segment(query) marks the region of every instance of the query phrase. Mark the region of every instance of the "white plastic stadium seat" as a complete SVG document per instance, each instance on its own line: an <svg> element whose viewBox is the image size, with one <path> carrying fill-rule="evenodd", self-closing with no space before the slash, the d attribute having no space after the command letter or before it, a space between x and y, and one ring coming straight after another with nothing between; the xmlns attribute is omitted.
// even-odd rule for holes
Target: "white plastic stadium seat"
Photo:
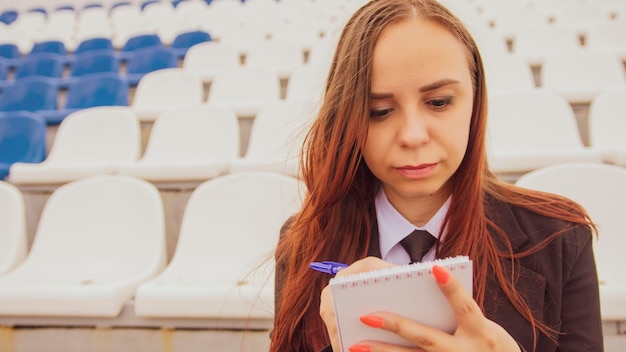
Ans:
<svg viewBox="0 0 626 352"><path fill-rule="evenodd" d="M208 99L208 103L213 103L227 106L233 110L238 117L249 118L254 117L258 112L262 106L273 103L278 102L280 98L280 81L278 75L274 72L270 70L257 67L242 67L240 68L220 71L215 77L210 88Z"/></svg>
<svg viewBox="0 0 626 352"><path fill-rule="evenodd" d="M274 264L272 252L278 240L280 228L289 216L298 211L301 205L301 196L298 182L291 177L270 173L250 173L230 174L207 181L195 189L186 206L176 251L170 263L161 275L137 288L135 300L135 314L140 317L194 317L224 319L272 319L274 310Z"/></svg>
<svg viewBox="0 0 626 352"><path fill-rule="evenodd" d="M163 270L166 259L163 207L159 191L148 182L125 176L106 175L86 178L61 186L52 193L44 208L30 253L19 267L0 278L0 316L114 317L119 314L125 302L132 298L137 286Z"/></svg>
<svg viewBox="0 0 626 352"><path fill-rule="evenodd" d="M556 92L564 97L571 103L589 103L602 91L608 89L626 88L625 74L623 64L616 54L612 52L599 51L591 49L581 49L572 51L558 52L546 57L542 70L543 88Z"/></svg>
<svg viewBox="0 0 626 352"><path fill-rule="evenodd" d="M255 171L269 171L287 174L295 177L299 177L299 157L303 142L308 128L315 115L314 104L281 102L263 107L255 118L251 129L249 145L245 156L232 161L231 172Z"/></svg>
<svg viewBox="0 0 626 352"><path fill-rule="evenodd" d="M505 90L531 90L535 89L535 84L532 69L525 59L520 56L512 54L492 54L484 56L485 73L487 82L487 86L490 92L495 92Z"/></svg>
<svg viewBox="0 0 626 352"><path fill-rule="evenodd" d="M148 121L152 122L164 110L187 106L200 105L203 100L203 84L199 77L181 68L169 68L151 72L142 77L137 87L131 107L141 122Z"/></svg>
<svg viewBox="0 0 626 352"><path fill-rule="evenodd" d="M626 239L624 235L623 216L623 203L626 198L626 169L618 166L603 164L595 164L577 163L551 166L534 171L519 178L517 182L520 186L563 195L581 204L588 212L593 221L597 224L599 233L598 237L594 244L594 249L597 269L600 282L600 296L603 321L623 321L626 317L626 274L623 269L626 265L624 250L626 246Z"/></svg>
<svg viewBox="0 0 626 352"><path fill-rule="evenodd" d="M296 44L278 41L263 41L251 46L246 57L245 66L250 67L257 67L269 69L273 72L281 79L289 79L294 69L303 65L303 53Z"/></svg>
<svg viewBox="0 0 626 352"><path fill-rule="evenodd" d="M595 148L599 149L605 162L622 166L626 166L626 88L621 89L603 91L591 103L589 111L589 135L590 145Z"/></svg>
<svg viewBox="0 0 626 352"><path fill-rule="evenodd" d="M240 66L240 58L233 46L220 42L210 41L197 44L190 48L185 57L183 63L183 69L198 75L203 82L211 82L214 78L216 74L222 70L236 68Z"/></svg>
<svg viewBox="0 0 626 352"><path fill-rule="evenodd" d="M16 163L12 165L8 181L17 184L59 184L85 177L103 174L111 174L115 172L117 164L135 160L139 157L141 150L141 144L140 125L133 111L126 107L95 107L77 111L67 116L59 126L48 157L43 162L35 164L29 163Z"/></svg>
<svg viewBox="0 0 626 352"><path fill-rule="evenodd" d="M150 138L143 157L136 162L120 165L118 169L119 173L137 177L152 181L170 182L189 181L204 181L228 172L231 160L239 155L239 127L237 117L227 108L210 105L178 108L164 111L156 120L151 130Z"/></svg>
<svg viewBox="0 0 626 352"><path fill-rule="evenodd" d="M487 147L490 166L494 172L502 174L519 174L549 165L567 162L601 162L601 152L583 145L572 108L564 98L550 91L534 91L504 91L490 94Z"/></svg>
<svg viewBox="0 0 626 352"><path fill-rule="evenodd" d="M5 274L22 262L27 253L26 217L25 212L26 211L23 197L19 189L7 182L0 181L0 275Z"/></svg>

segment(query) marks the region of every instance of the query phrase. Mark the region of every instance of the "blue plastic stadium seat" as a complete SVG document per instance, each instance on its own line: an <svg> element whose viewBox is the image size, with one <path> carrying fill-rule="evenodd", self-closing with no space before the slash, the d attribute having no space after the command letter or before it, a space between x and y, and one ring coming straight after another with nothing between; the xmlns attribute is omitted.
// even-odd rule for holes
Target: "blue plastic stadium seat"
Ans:
<svg viewBox="0 0 626 352"><path fill-rule="evenodd" d="M126 6L132 6L132 3L128 1L121 1L112 4L109 9L111 11L119 7Z"/></svg>
<svg viewBox="0 0 626 352"><path fill-rule="evenodd" d="M168 48L160 46L156 46L133 51L131 55L128 58L125 77L129 85L136 86L142 77L147 73L161 69L177 67L178 65L178 61L176 55Z"/></svg>
<svg viewBox="0 0 626 352"><path fill-rule="evenodd" d="M159 0L149 0L142 2L140 5L140 7L142 11L148 6L153 4L158 3L161 1Z"/></svg>
<svg viewBox="0 0 626 352"><path fill-rule="evenodd" d="M68 4L66 5L62 5L55 8L55 11L66 11L64 10L74 11L76 10L75 6L71 5L72 4Z"/></svg>
<svg viewBox="0 0 626 352"><path fill-rule="evenodd" d="M176 36L171 45L171 49L172 49L179 59L183 59L190 47L197 44L204 42L211 41L212 39L211 35L204 31L191 31L189 32L181 33Z"/></svg>
<svg viewBox="0 0 626 352"><path fill-rule="evenodd" d="M0 117L0 179L4 179L9 173L11 165L16 162L38 163L44 160L46 155L46 125L44 121L33 113L24 111L6 113Z"/></svg>
<svg viewBox="0 0 626 352"><path fill-rule="evenodd" d="M61 79L59 83L59 88L64 89L76 81L82 76L89 74L109 72L115 73L119 73L119 68L120 64L117 56L114 51L103 49L105 50L92 50L81 53L75 56L72 62L68 77Z"/></svg>
<svg viewBox="0 0 626 352"><path fill-rule="evenodd" d="M60 124L64 118L71 113L82 109L99 106L128 106L128 84L124 78L120 77L117 73L106 72L104 73L95 73L77 77L77 80L69 85L67 93L67 100L64 108L59 110L54 116L48 116L47 121L48 124Z"/></svg>
<svg viewBox="0 0 626 352"><path fill-rule="evenodd" d="M0 85L4 84L3 83L7 78L7 74L10 66L10 62L11 60L4 58L0 57Z"/></svg>
<svg viewBox="0 0 626 352"><path fill-rule="evenodd" d="M119 56L121 60L126 61L133 51L149 47L158 46L164 46L160 38L157 34L143 34L129 38L120 50Z"/></svg>
<svg viewBox="0 0 626 352"><path fill-rule="evenodd" d="M20 79L29 76L41 76L55 78L59 78L62 76L65 63L65 57L59 54L44 52L40 52L38 53L29 55L23 58L16 69L15 78Z"/></svg>
<svg viewBox="0 0 626 352"><path fill-rule="evenodd" d="M46 41L39 42L34 44L31 50L30 54L33 54L43 52L54 53L65 56L67 55L67 50L64 43L58 40L50 40Z"/></svg>
<svg viewBox="0 0 626 352"><path fill-rule="evenodd" d="M2 57L10 60L9 62L10 68L15 68L19 62L21 54L17 45L13 43L2 43L0 46L0 57Z"/></svg>
<svg viewBox="0 0 626 352"><path fill-rule="evenodd" d="M75 55L83 53L87 51L98 50L108 50L113 51L115 50L112 42L111 38L97 37L99 38L92 38L81 41L74 52L74 56Z"/></svg>
<svg viewBox="0 0 626 352"><path fill-rule="evenodd" d="M18 11L16 10L6 10L0 13L0 22L4 22L5 24L9 25L15 21L19 15Z"/></svg>
<svg viewBox="0 0 626 352"><path fill-rule="evenodd" d="M82 8L82 10L86 9L95 8L104 8L104 5L101 3L87 3L89 4L85 4Z"/></svg>
<svg viewBox="0 0 626 352"><path fill-rule="evenodd" d="M58 93L57 82L53 78L37 76L31 76L16 80L4 89L0 101L0 116L3 116L5 112L26 111L34 112L46 121L48 116L57 114L57 103Z"/></svg>
<svg viewBox="0 0 626 352"><path fill-rule="evenodd" d="M34 7L29 9L28 12L38 12L43 14L47 16L48 12L45 7Z"/></svg>
<svg viewBox="0 0 626 352"><path fill-rule="evenodd" d="M26 77L37 76L53 78L56 84L61 78L65 64L65 60L63 56L51 53L42 52L35 54L29 55L20 60L15 73L15 79L11 80L5 80L0 82L0 89L3 90L12 84L15 80L19 80Z"/></svg>
<svg viewBox="0 0 626 352"><path fill-rule="evenodd" d="M173 6L176 7L181 3L186 1L190 1L188 0L173 0L172 3Z"/></svg>

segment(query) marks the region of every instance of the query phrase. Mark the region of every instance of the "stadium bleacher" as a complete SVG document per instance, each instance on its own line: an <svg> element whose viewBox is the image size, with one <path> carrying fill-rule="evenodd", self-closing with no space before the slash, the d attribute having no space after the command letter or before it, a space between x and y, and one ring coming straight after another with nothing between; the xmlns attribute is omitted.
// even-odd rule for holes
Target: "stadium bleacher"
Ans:
<svg viewBox="0 0 626 352"><path fill-rule="evenodd" d="M272 320L273 282L271 249L283 220L296 209L302 193L296 159L306 128L315 116L338 33L350 14L366 0L28 0L0 2L0 172L0 239L0 351L21 352L42 351L267 351ZM453 10L472 30L484 59L490 97L490 164L501 178L540 189L529 176L550 167L584 163L586 168L624 174L626 155L626 0L439 0ZM626 351L626 315L623 310L625 279L609 269L611 288L600 288L607 300L603 307L606 352ZM235 229L260 240L247 257L226 266L228 245L238 241ZM620 202L626 186L623 179L604 195ZM20 147L3 138L12 119L20 121L10 138L20 138ZM265 201L252 200L255 182L267 182L266 193L255 194ZM582 196L581 201L608 224L605 213ZM600 265L608 269L623 257L612 252ZM223 221L237 222L239 227L226 232ZM567 170L559 178L588 173ZM610 250L626 250L617 240ZM589 187L575 187L576 192L595 191ZM228 241L211 242L215 236L227 237ZM253 222L265 225L252 231Z"/></svg>

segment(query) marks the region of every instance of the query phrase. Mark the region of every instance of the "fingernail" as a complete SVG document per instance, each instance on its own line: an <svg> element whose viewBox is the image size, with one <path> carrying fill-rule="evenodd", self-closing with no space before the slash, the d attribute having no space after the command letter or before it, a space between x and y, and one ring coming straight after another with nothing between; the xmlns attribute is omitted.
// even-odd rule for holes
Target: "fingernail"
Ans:
<svg viewBox="0 0 626 352"><path fill-rule="evenodd" d="M349 349L350 352L371 352L371 348L365 345L353 345L355 346L350 346Z"/></svg>
<svg viewBox="0 0 626 352"><path fill-rule="evenodd" d="M449 281L450 275L448 271L442 267L441 266L433 265L432 270L433 274L436 280L439 284L445 284Z"/></svg>
<svg viewBox="0 0 626 352"><path fill-rule="evenodd" d="M379 328L383 327L384 323L384 322L383 318L377 316L367 315L368 316L364 316L360 317L361 322L362 322L366 325L371 326L369 327Z"/></svg>

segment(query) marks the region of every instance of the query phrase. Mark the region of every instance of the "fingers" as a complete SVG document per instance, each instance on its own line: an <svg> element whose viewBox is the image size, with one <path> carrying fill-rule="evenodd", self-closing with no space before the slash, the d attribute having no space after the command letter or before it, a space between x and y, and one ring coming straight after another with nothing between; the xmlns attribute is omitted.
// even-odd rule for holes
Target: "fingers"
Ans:
<svg viewBox="0 0 626 352"><path fill-rule="evenodd" d="M444 340L451 336L443 331L438 329L429 327L415 322L402 316L396 314L385 312L378 312L371 315L363 316L360 319L362 323L373 328L379 328L387 330L420 347L419 349L407 349L407 351L424 351L437 350L438 347L445 345ZM372 341L368 341L363 343L376 348L371 351L405 351L403 350L389 349L388 344Z"/></svg>
<svg viewBox="0 0 626 352"><path fill-rule="evenodd" d="M379 258L375 257L366 257L355 262L346 268L338 272L336 276L338 277L343 276L380 269L393 267L394 265L390 263L386 262Z"/></svg>
<svg viewBox="0 0 626 352"><path fill-rule="evenodd" d="M458 280L443 267L435 265L432 269L433 274L438 284L441 291L446 297L454 312L459 325L465 327L463 329L479 331L483 329L486 321L480 308L473 298L470 292L466 291Z"/></svg>
<svg viewBox="0 0 626 352"><path fill-rule="evenodd" d="M336 324L334 308L332 301L332 297L329 286L326 286L322 291L321 295L320 310L320 315L325 325L330 339L333 351L340 351L338 335Z"/></svg>
<svg viewBox="0 0 626 352"><path fill-rule="evenodd" d="M378 341L365 340L351 347L350 352L373 352L392 351L396 352L421 351L425 352L444 351L499 351L519 351L519 347L515 341L505 329L493 322L485 318L477 303L473 300L471 293L466 291L462 283L442 267L434 266L432 271L438 285L452 308L458 322L457 330L452 334L416 322L399 315L387 312L378 312L361 317L361 322L368 326L389 331L399 336L418 347L411 347L392 345Z"/></svg>

